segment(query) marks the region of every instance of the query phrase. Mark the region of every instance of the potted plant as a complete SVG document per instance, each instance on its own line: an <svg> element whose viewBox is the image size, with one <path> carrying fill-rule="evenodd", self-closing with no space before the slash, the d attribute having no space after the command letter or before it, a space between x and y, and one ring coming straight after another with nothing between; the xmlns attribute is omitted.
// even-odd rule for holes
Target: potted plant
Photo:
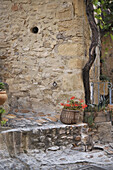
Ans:
<svg viewBox="0 0 113 170"><path fill-rule="evenodd" d="M5 84L2 82L0 82L0 105L3 105L7 99L7 94L5 88Z"/></svg>
<svg viewBox="0 0 113 170"><path fill-rule="evenodd" d="M88 106L85 104L83 104L84 102L82 99L78 100L73 96L66 102L68 103L60 103L63 107L63 109L60 116L60 119L62 123L69 124L79 123L83 122L83 110Z"/></svg>
<svg viewBox="0 0 113 170"><path fill-rule="evenodd" d="M110 121L110 117L109 113L106 108L105 106L101 107L100 107L97 105L88 105L88 106L84 111L84 121L86 124L87 122L90 127L95 125L95 123L106 122Z"/></svg>

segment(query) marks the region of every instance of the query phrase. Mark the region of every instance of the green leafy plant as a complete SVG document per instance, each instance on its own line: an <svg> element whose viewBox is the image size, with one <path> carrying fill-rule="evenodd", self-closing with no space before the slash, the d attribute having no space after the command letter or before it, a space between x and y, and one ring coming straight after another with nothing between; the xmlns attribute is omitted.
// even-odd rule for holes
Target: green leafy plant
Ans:
<svg viewBox="0 0 113 170"><path fill-rule="evenodd" d="M1 117L4 112L5 114L5 108L4 110L1 106L0 109L0 119L1 121Z"/></svg>
<svg viewBox="0 0 113 170"><path fill-rule="evenodd" d="M61 105L61 107L62 105L64 109L71 110L83 110L88 106L86 104L82 104L85 102L81 99L77 100L73 95L68 101L67 99L67 103L60 103Z"/></svg>
<svg viewBox="0 0 113 170"><path fill-rule="evenodd" d="M95 125L94 122L95 117L95 113L92 112L90 115L85 115L84 122L85 120L85 124L86 123L90 126L88 127L93 127Z"/></svg>
<svg viewBox="0 0 113 170"><path fill-rule="evenodd" d="M0 91L4 90L5 88L5 86L3 82L0 82Z"/></svg>
<svg viewBox="0 0 113 170"><path fill-rule="evenodd" d="M98 112L103 111L107 108L105 106L101 106L94 104L96 105L90 105L92 104L88 105L87 109L86 107L84 111L85 112Z"/></svg>
<svg viewBox="0 0 113 170"><path fill-rule="evenodd" d="M5 108L4 110L1 106L0 109L0 114L6 113L5 112Z"/></svg>
<svg viewBox="0 0 113 170"><path fill-rule="evenodd" d="M6 123L6 121L4 120L1 121L1 126L4 126Z"/></svg>

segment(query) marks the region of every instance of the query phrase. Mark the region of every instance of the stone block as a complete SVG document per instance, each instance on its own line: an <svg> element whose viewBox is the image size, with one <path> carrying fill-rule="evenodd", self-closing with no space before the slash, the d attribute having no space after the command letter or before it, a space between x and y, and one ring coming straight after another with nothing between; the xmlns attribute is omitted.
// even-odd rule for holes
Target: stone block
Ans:
<svg viewBox="0 0 113 170"><path fill-rule="evenodd" d="M82 0L73 0L73 8L75 9L74 14L75 12L75 15L80 17L83 16L84 12L85 12L84 7L84 1Z"/></svg>
<svg viewBox="0 0 113 170"><path fill-rule="evenodd" d="M79 43L77 42L83 41L83 27L80 26L84 24L83 23L81 19L77 20L79 19L72 19L74 20L69 20L63 21L58 23L58 31L61 32L65 32L65 36L73 36L73 41Z"/></svg>
<svg viewBox="0 0 113 170"><path fill-rule="evenodd" d="M68 63L68 67L71 69L82 69L84 65L84 59L78 58L73 58L69 60Z"/></svg>
<svg viewBox="0 0 113 170"><path fill-rule="evenodd" d="M73 10L71 5L66 8L61 8L61 7L57 10L56 15L56 19L59 19L61 21L72 19L73 15Z"/></svg>
<svg viewBox="0 0 113 170"><path fill-rule="evenodd" d="M103 123L98 123L97 125L98 131L99 141L106 143L108 142L112 142L111 128L112 127L111 122L101 122Z"/></svg>
<svg viewBox="0 0 113 170"><path fill-rule="evenodd" d="M84 56L84 49L83 44L75 43L77 44L66 43L64 44L62 44L58 46L58 54L62 56Z"/></svg>
<svg viewBox="0 0 113 170"><path fill-rule="evenodd" d="M83 88L83 84L82 77L81 73L74 73L76 74L72 73L74 74L67 74L63 76L63 82L62 86L63 90L67 91L82 90Z"/></svg>
<svg viewBox="0 0 113 170"><path fill-rule="evenodd" d="M113 110L113 104L108 104L108 108L111 110Z"/></svg>

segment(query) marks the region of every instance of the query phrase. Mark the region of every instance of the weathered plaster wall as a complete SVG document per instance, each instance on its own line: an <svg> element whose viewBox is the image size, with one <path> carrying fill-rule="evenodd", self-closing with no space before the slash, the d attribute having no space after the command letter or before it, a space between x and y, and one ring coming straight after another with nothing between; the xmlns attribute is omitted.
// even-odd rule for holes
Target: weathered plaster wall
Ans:
<svg viewBox="0 0 113 170"><path fill-rule="evenodd" d="M82 79L82 69L84 65L87 60L88 55L88 51L90 40L90 33L89 26L86 14L84 0L16 0L0 0L0 50L0 76L1 80L9 84L9 103L12 108L17 108L22 109L24 108L47 112L53 112L61 106L57 105L62 101L74 95L78 98L84 98L84 91ZM39 32L36 34L32 33L31 29L35 26L39 27ZM54 80L57 84L57 86L53 88L53 84Z"/></svg>

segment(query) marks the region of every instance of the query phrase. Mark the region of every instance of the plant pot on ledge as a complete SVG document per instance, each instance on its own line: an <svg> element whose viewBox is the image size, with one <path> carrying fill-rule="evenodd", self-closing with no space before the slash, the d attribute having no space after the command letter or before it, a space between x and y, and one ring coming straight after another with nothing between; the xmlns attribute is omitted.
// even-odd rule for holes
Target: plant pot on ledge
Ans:
<svg viewBox="0 0 113 170"><path fill-rule="evenodd" d="M8 98L7 95L6 91L0 91L0 105L3 105L7 99Z"/></svg>
<svg viewBox="0 0 113 170"><path fill-rule="evenodd" d="M60 118L61 122L65 124L71 124L82 123L83 121L83 111L77 110L71 110L63 109L61 113Z"/></svg>
<svg viewBox="0 0 113 170"><path fill-rule="evenodd" d="M106 110L101 110L97 111L97 107L94 112L94 108L92 111L88 110L90 111L85 111L84 114L84 123L88 123L89 126L93 126L95 123L110 122L110 115L108 111Z"/></svg>
<svg viewBox="0 0 113 170"><path fill-rule="evenodd" d="M83 121L83 111L87 105L83 104L85 102L81 99L76 99L74 96L72 97L68 100L67 99L67 103L60 103L63 107L63 109L61 113L60 118L61 122L65 124L71 124L82 123Z"/></svg>
<svg viewBox="0 0 113 170"><path fill-rule="evenodd" d="M3 82L0 82L0 105L3 105L7 99L7 97L8 99L7 94L5 90L5 86Z"/></svg>

